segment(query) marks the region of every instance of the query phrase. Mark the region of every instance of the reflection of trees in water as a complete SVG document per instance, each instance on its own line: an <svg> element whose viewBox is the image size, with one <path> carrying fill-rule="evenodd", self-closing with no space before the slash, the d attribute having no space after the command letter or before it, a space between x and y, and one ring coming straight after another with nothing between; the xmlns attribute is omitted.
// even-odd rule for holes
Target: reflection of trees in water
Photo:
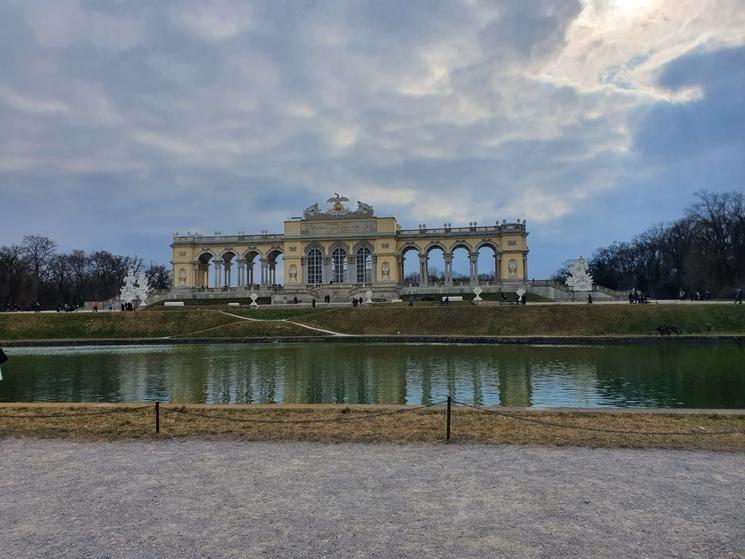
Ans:
<svg viewBox="0 0 745 559"><path fill-rule="evenodd" d="M745 348L732 344L699 345L662 344L612 347L597 355L598 371L598 392L613 405L627 405L669 407L715 408L745 408L745 376L742 370L742 364L745 360Z"/></svg>

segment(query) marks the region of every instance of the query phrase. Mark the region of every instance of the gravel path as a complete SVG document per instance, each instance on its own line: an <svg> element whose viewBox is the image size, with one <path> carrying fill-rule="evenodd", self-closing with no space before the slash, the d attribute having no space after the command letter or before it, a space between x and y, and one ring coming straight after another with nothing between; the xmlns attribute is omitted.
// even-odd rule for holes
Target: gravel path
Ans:
<svg viewBox="0 0 745 559"><path fill-rule="evenodd" d="M429 446L181 441L106 443L76 443L53 440L1 440L0 451L0 557L186 558L195 557L414 557L418 558L507 557L745 557L745 460L741 454L652 450L602 450L575 448L483 446L468 445Z"/></svg>

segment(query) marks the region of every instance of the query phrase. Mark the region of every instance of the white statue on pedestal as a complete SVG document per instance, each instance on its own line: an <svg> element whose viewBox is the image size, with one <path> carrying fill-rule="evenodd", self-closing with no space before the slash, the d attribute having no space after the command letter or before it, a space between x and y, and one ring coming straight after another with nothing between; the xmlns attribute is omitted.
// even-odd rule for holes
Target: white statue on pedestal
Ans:
<svg viewBox="0 0 745 559"><path fill-rule="evenodd" d="M570 274L565 283L569 287L574 291L588 292L593 290L593 279L589 272L589 267L586 260L582 257L579 257L571 262L569 269Z"/></svg>
<svg viewBox="0 0 745 559"><path fill-rule="evenodd" d="M373 291L369 290L365 292L365 295L366 299L364 300L364 304L372 304L373 300L372 302Z"/></svg>
<svg viewBox="0 0 745 559"><path fill-rule="evenodd" d="M250 307L258 307L258 305L256 302L258 295L254 292L252 292L249 296L252 302L250 303Z"/></svg>
<svg viewBox="0 0 745 559"><path fill-rule="evenodd" d="M145 302L150 292L149 282L144 272L140 272L135 274L133 270L129 269L122 285L119 296L119 299L122 303L135 305L139 300L139 306L146 306Z"/></svg>

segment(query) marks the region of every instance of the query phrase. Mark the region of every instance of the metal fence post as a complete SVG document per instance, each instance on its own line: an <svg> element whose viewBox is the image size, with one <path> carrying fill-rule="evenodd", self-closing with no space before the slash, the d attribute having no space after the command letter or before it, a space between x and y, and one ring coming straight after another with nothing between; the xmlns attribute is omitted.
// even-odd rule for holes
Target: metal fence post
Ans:
<svg viewBox="0 0 745 559"><path fill-rule="evenodd" d="M451 404L452 400L451 396L448 396L447 400L446 423L446 442L450 442L451 428Z"/></svg>
<svg viewBox="0 0 745 559"><path fill-rule="evenodd" d="M155 405L155 422L156 434L160 434L160 402L156 400Z"/></svg>

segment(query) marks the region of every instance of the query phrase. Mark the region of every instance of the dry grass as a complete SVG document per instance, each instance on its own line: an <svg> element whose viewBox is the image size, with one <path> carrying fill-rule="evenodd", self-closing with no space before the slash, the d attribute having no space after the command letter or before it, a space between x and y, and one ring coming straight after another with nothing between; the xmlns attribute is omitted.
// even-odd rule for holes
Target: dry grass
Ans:
<svg viewBox="0 0 745 559"><path fill-rule="evenodd" d="M206 338L221 337L230 338L253 337L301 336L317 336L323 333L282 321L267 320L269 321L248 321L239 319L235 322L230 323L192 332L182 335L173 337L184 337L188 338L193 337Z"/></svg>
<svg viewBox="0 0 745 559"><path fill-rule="evenodd" d="M736 334L745 332L745 307L733 305L580 305L474 306L468 305L447 307L425 303L420 303L412 307L400 306L382 306L360 309L333 309L301 317L297 321L323 328L328 328L348 334L383 335L399 334L406 335L549 336L645 335L661 324L674 324L685 334Z"/></svg>
<svg viewBox="0 0 745 559"><path fill-rule="evenodd" d="M73 339L138 338L158 337L184 335L196 331L236 322L235 318L216 311L185 310L176 312L119 312L39 314L18 314L6 313L0 314L0 340Z"/></svg>
<svg viewBox="0 0 745 559"><path fill-rule="evenodd" d="M120 440L194 437L199 438L257 441L278 440L338 442L436 443L445 440L445 413L443 408L415 409L393 406L291 405L233 405L229 406L163 405L161 409L161 434L155 435L154 406L119 404L90 405L82 404L2 404L0 408L0 437L68 438L78 440ZM509 410L519 420L470 409L454 408L452 426L452 441L498 444L537 444L605 447L699 449L745 451L745 415L715 414L573 412L522 410ZM695 432L697 435L634 435L602 433L541 425L525 421L526 418L579 426L627 431ZM276 423L254 423L213 419L181 412L272 422ZM734 431L739 434L718 436L704 435L705 431ZM399 412L378 417L358 418L365 414ZM326 422L297 424L291 422L321 419ZM71 414L60 418L43 417L51 414ZM10 415L30 415L30 418L14 418ZM97 415L74 415L111 411Z"/></svg>

